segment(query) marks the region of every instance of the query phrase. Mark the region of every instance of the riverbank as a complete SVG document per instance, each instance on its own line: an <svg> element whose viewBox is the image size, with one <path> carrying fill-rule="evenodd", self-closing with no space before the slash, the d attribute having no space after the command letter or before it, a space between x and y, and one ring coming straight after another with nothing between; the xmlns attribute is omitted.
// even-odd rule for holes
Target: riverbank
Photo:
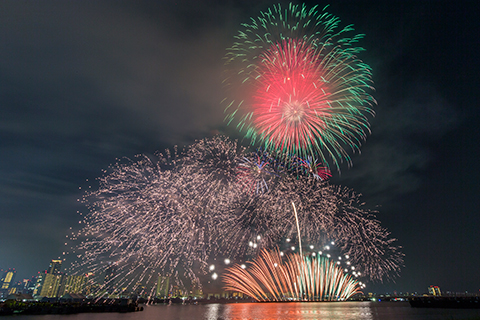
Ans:
<svg viewBox="0 0 480 320"><path fill-rule="evenodd" d="M97 313L110 312L115 312L122 313L143 311L143 307L138 305L138 303L134 301L116 300L92 301L72 302L40 302L32 301L25 302L10 300L8 300L0 305L0 315L10 315L17 314L34 315L57 314Z"/></svg>

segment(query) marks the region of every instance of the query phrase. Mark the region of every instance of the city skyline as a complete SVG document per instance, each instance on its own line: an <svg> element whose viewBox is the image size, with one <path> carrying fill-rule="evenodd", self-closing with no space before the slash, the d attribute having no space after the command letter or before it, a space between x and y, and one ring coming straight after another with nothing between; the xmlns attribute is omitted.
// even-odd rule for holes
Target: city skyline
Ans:
<svg viewBox="0 0 480 320"><path fill-rule="evenodd" d="M16 279L32 277L54 258L62 258L67 236L88 211L78 200L115 159L190 144L195 140L221 133L240 140L246 146L250 142L224 123L222 80L223 58L240 24L276 2L263 1L252 5L242 1L209 1L203 5L194 1L73 3L4 1L0 5L0 29L6 44L0 52L1 88L0 146L2 153L0 172L0 269L16 268ZM377 217L403 247L405 266L396 282L367 283L366 292L399 292L426 291L430 285L438 285L442 290L480 292L480 276L476 273L480 260L477 250L480 201L478 185L480 170L475 162L480 150L478 145L480 117L476 102L478 63L474 58L478 45L472 40L478 32L473 5L468 2L447 2L439 4L369 1L334 1L328 10L341 18L342 24L353 23L357 33L365 33L363 59L372 66L378 104L371 131L359 154L352 156L353 166L341 165L341 174L335 173L330 182L354 189L371 208L378 210ZM328 2L305 1L309 5L326 6Z"/></svg>
<svg viewBox="0 0 480 320"><path fill-rule="evenodd" d="M213 296L232 298L239 297L248 297L252 295L237 292L235 289L216 286L210 286L209 292L198 288L181 288L177 285L170 283L170 277L158 276L155 284L150 288L141 286L135 290L119 287L115 279L116 272L114 264L107 264L97 277L103 278L103 281L99 280L92 282L93 274L81 274L71 275L58 271L62 264L62 260L52 259L48 268L29 279L23 279L17 282L15 278L16 271L12 268L6 270L0 269L0 299L12 295L25 295L24 298L31 299L68 297L69 300L73 295L78 295L78 298L94 296L100 293L101 296L118 297L122 296L127 297L133 295L149 299L171 297L184 297L209 298ZM446 290L442 291L439 286L431 285L422 292L400 292L396 290L389 292L371 292L367 290L358 288L356 293L350 296L349 299L391 297L406 297L427 295L434 296L450 296L479 295L474 292L454 292ZM331 301L331 297L327 296L325 300ZM99 287L100 291L91 290ZM228 282L232 285L237 282ZM241 270L243 266L236 269Z"/></svg>

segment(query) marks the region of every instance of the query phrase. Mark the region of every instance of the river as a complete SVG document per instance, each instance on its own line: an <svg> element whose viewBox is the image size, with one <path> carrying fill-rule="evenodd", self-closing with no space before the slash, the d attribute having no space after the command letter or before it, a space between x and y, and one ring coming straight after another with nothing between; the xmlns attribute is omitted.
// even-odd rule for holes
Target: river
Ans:
<svg viewBox="0 0 480 320"><path fill-rule="evenodd" d="M480 309L441 309L411 308L408 302L315 302L301 303L293 302L291 303L245 303L190 305L162 305L144 306L144 311L131 313L89 313L69 315L23 315L3 316L0 320L109 320L158 320L162 319L189 320L193 319L210 320L222 319L227 320L253 319L257 320L266 319L293 319L350 320L462 320L480 320Z"/></svg>

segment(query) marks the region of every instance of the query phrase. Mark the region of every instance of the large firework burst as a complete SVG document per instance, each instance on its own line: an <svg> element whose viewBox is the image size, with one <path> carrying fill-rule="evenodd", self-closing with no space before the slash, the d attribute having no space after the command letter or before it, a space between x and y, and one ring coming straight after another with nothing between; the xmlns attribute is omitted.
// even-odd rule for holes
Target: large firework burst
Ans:
<svg viewBox="0 0 480 320"><path fill-rule="evenodd" d="M397 272L403 261L399 248L370 211L362 208L358 195L345 188L337 187L308 175L292 175L280 172L270 184L268 192L255 194L244 189L238 178L238 166L252 155L227 138L217 137L199 141L181 152L158 154L154 157L139 156L134 160L123 160L109 169L99 180L99 188L86 194L85 200L90 210L82 230L71 237L76 243L69 255L74 261L71 272L90 272L101 276L110 262L116 266L118 276L109 279L108 287L129 288L147 287L152 291L159 276L170 276L180 285L187 280L186 287L199 286L201 275L207 272L209 262L218 257L227 257L233 261L242 261L257 254L261 248L272 249L287 238L295 238L297 234L291 202L297 205L302 238L306 243L321 247L329 240L335 241L342 253L350 256L350 261L357 266L357 270L372 279L379 280Z"/></svg>
<svg viewBox="0 0 480 320"><path fill-rule="evenodd" d="M259 140L267 150L280 150L286 154L298 156L304 158L308 156L318 157L326 164L329 157L336 166L345 158L350 163L350 157L346 149L357 150L369 131L367 115L373 113L371 106L376 102L368 92L372 89L371 70L369 66L361 61L356 55L364 50L356 45L363 35L350 35L353 29L350 25L338 30L340 19L323 11L318 11L316 7L309 9L304 5L300 6L290 4L287 9L282 9L280 5L274 6L257 18L253 18L249 24L242 24L242 29L236 37L236 41L232 47L228 49L226 65L229 73L226 83L235 92L231 93L234 98L229 100L226 109L228 123L237 118L239 129L252 139L252 144Z"/></svg>
<svg viewBox="0 0 480 320"><path fill-rule="evenodd" d="M71 237L79 242L73 249L72 254L75 258L72 265L72 272L91 272L98 275L103 273L107 262L113 262L117 267L116 286L135 290L140 286L152 286L160 275L174 277L178 283L188 279L198 285L198 273L207 268L207 260L218 252L215 235L221 231L216 228L224 223L225 216L216 213L227 209L229 201L237 201L235 178L231 174L235 169L239 150L236 143L225 138L217 137L213 139L200 141L188 148L179 156L175 153L157 154L154 158L141 155L134 160L125 159L110 168L99 180L99 188L85 195L84 200L89 207L90 212L85 219L85 227L76 235Z"/></svg>

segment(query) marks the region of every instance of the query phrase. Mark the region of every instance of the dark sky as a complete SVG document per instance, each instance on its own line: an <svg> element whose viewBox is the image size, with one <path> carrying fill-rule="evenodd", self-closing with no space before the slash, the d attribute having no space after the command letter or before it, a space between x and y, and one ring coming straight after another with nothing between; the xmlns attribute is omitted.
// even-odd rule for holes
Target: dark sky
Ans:
<svg viewBox="0 0 480 320"><path fill-rule="evenodd" d="M68 227L78 225L78 211L86 213L86 209L77 200L103 169L120 157L152 152L176 145L182 146L219 132L238 138L237 132L223 124L222 59L240 24L276 2L261 1L66 1L14 1L0 1L0 268L17 268L17 279L28 277L48 267L49 261L62 255ZM396 283L369 284L367 292L426 292L428 285L439 285L442 290L480 292L480 242L479 133L480 118L478 78L480 71L478 59L480 31L475 1L342 1L333 1L328 11L340 17L344 25L353 23L358 33L366 33L366 38L361 43L367 50L361 57L373 70L378 104L370 136L362 147L362 153L353 157L353 168L343 166L341 175L331 180L362 193L365 203L379 211L377 216L404 248L406 266ZM329 3L309 1L309 5L319 4L320 8Z"/></svg>

